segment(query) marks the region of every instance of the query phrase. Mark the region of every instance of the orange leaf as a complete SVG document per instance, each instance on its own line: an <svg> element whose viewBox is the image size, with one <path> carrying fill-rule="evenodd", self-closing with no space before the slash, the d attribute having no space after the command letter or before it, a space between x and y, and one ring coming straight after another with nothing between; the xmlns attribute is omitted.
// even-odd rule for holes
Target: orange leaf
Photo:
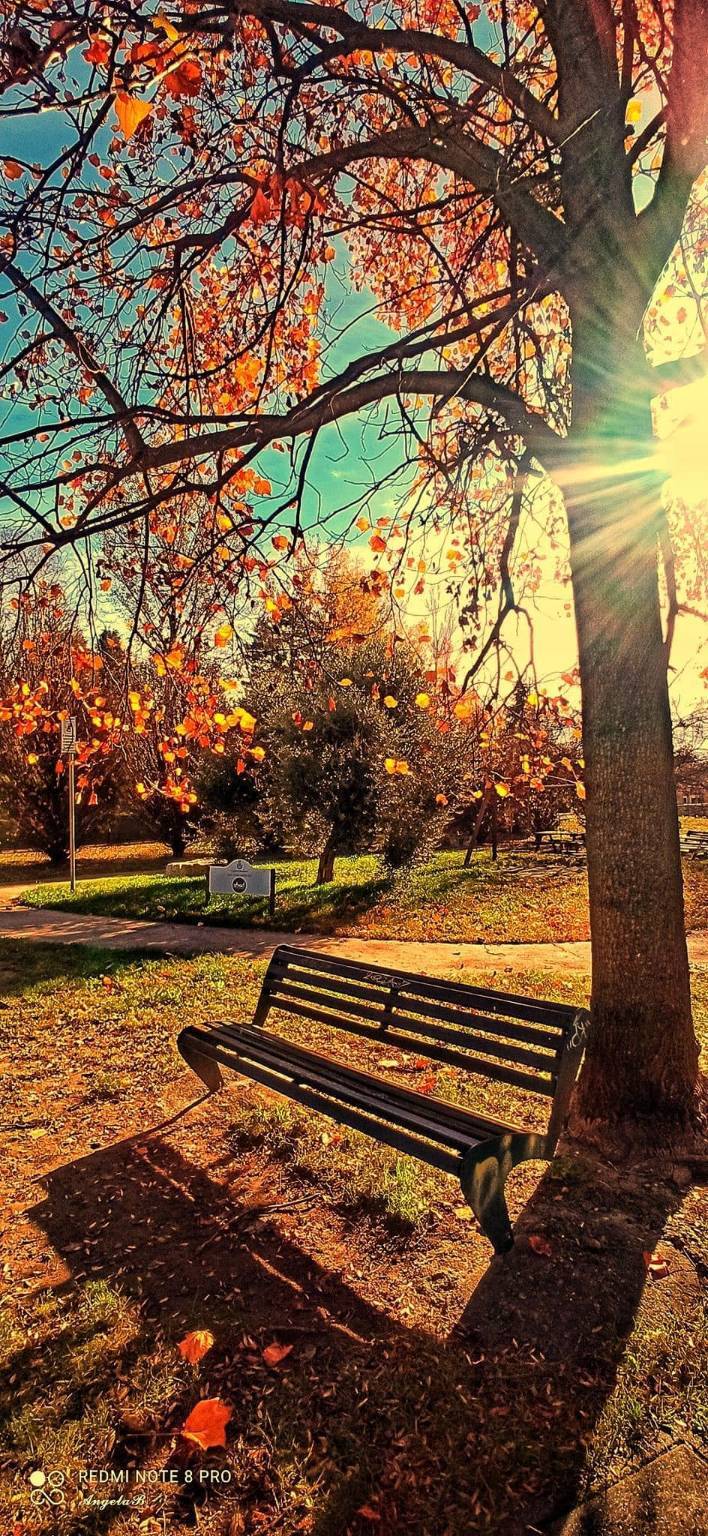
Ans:
<svg viewBox="0 0 708 1536"><path fill-rule="evenodd" d="M586 800L586 790L585 786L581 781L577 781L575 786L576 792L577 797L582 800Z"/></svg>
<svg viewBox="0 0 708 1536"><path fill-rule="evenodd" d="M178 1346L179 1351L190 1364L197 1364L214 1344L214 1335L208 1330L195 1330L188 1333Z"/></svg>
<svg viewBox="0 0 708 1536"><path fill-rule="evenodd" d="M276 1342L267 1346L262 1352L262 1358L267 1365L274 1367L280 1365L285 1358L290 1354L293 1348L292 1344L281 1345Z"/></svg>
<svg viewBox="0 0 708 1536"><path fill-rule="evenodd" d="M166 75L164 83L165 92L174 98L198 95L202 84L202 68L196 59L185 58L173 69Z"/></svg>
<svg viewBox="0 0 708 1536"><path fill-rule="evenodd" d="M214 1446L226 1446L226 1427L232 1416L232 1409L218 1398L204 1399L197 1403L187 1418L180 1432L186 1439L206 1450Z"/></svg>
<svg viewBox="0 0 708 1536"><path fill-rule="evenodd" d="M376 553L384 551L386 548L386 541L378 534L374 534L369 541L370 548Z"/></svg>
<svg viewBox="0 0 708 1536"><path fill-rule="evenodd" d="M249 214L251 221L255 224L260 224L268 221L273 215L273 210L269 199L264 192L263 188L259 187L255 194L250 207Z"/></svg>
<svg viewBox="0 0 708 1536"><path fill-rule="evenodd" d="M119 92L115 99L115 105L116 113L121 130L126 140L131 138L142 121L152 110L153 103L131 95L125 92Z"/></svg>
<svg viewBox="0 0 708 1536"><path fill-rule="evenodd" d="M16 180L21 178L24 173L24 169L15 159L6 159L2 162L5 178L11 180Z"/></svg>
<svg viewBox="0 0 708 1536"><path fill-rule="evenodd" d="M232 637L233 633L233 629L230 623L224 622L216 631L214 637L214 643L216 647L223 648L228 644Z"/></svg>

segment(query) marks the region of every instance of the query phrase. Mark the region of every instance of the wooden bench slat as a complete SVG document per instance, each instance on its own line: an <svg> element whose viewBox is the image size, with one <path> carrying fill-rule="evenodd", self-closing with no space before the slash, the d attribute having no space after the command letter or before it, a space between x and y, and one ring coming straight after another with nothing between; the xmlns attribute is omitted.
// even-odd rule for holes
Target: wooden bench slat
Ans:
<svg viewBox="0 0 708 1536"><path fill-rule="evenodd" d="M232 1042L239 1055L291 1071L295 1081L301 1081L328 1096L342 1098L371 1114L395 1120L422 1135L440 1141L460 1151L480 1134L471 1117L466 1127L462 1122L452 1124L444 1114L437 1114L438 1107L444 1102L422 1094L395 1094L387 1091L393 1086L385 1080L371 1076L362 1083L360 1074L352 1073L347 1065L322 1058L304 1048L291 1047L284 1050L276 1036L261 1042L234 1026L219 1032Z"/></svg>
<svg viewBox="0 0 708 1536"><path fill-rule="evenodd" d="M289 965L287 969L279 970L268 984L268 995L274 999L275 991L282 991L283 986L315 986L334 996L377 1003L392 1011L391 1016L398 1011L423 1015L462 1026L472 1024L474 1029L498 1034L507 1039L540 1046L550 1046L556 1053L563 1043L563 1029L560 1023L554 1029L544 1026L523 1023L471 1008L468 1002L458 1004L457 1009L447 1002L413 995L413 988L397 988L392 996L391 988L382 981L380 990L376 991L373 987L358 987L351 981L342 982L330 973L314 976L302 967Z"/></svg>
<svg viewBox="0 0 708 1536"><path fill-rule="evenodd" d="M462 1006L472 1006L482 1010L544 1023L548 1022L563 1028L560 1021L573 1019L577 1011L573 1004L533 1000L518 994L500 992L447 978L434 978L385 967L283 945L274 952L265 980L267 985L270 973L277 976L293 965L312 971L323 971L362 982L381 979L381 986L390 986L392 979L400 980L407 994L449 1002L456 1001Z"/></svg>
<svg viewBox="0 0 708 1536"><path fill-rule="evenodd" d="M383 1006L378 1010L351 1000L338 1000L333 991L326 994L295 986L287 982L280 982L276 991L270 993L271 1006L288 1013L291 1001L311 1003L332 1009L331 1023L333 1027L348 1028L350 1017L365 1019L378 1025L383 1037L388 1038L392 1030L412 1035L409 1049L415 1050L417 1037L445 1041L458 1049L469 1047L493 1058L529 1066L538 1071L553 1074L557 1064L557 1052L532 1051L517 1044L494 1039L488 1029L483 1035L463 1028L454 1030L442 1025L430 1025L418 1016L408 1017L396 1006L387 1011ZM460 1025L467 1024L467 1019L460 1015ZM448 1009L443 1017L451 1016Z"/></svg>
<svg viewBox="0 0 708 1536"><path fill-rule="evenodd" d="M410 1036L403 1035L390 1028L384 1032L365 1023L353 1020L347 1024L348 1031L387 1048L396 1047L410 1053L412 1049L435 1060L473 1072L480 1072L497 1080L552 1096L554 1092L554 1082L485 1059L470 1052L464 1052L447 1047L435 1047L432 1042L422 1039L413 1045ZM288 1011L293 1015L326 1025L332 1026L333 1020L330 1014L311 1005L301 1005L291 1001Z"/></svg>
<svg viewBox="0 0 708 1536"><path fill-rule="evenodd" d="M394 1103L426 1113L434 1107L436 1119L455 1129L463 1137L486 1134L502 1129L511 1131L517 1128L498 1120L490 1120L471 1109L431 1095L427 1095L341 1062L335 1058L275 1035L263 1029L254 1029L249 1025L240 1025L224 1022L215 1027L247 1044L260 1045L262 1037L268 1049L290 1055L297 1060L307 1060L321 1075L337 1078L344 1071L351 1082L380 1095L386 1095Z"/></svg>
<svg viewBox="0 0 708 1536"><path fill-rule="evenodd" d="M341 1103L337 1107L337 1120L395 1148L450 1173L459 1173L461 1156L411 1133ZM213 1060L232 1065L234 1070L252 1078L260 1083L332 1118L332 1102L323 1095L300 1084L292 1077L244 1057L227 1045L200 1039L200 1049ZM234 1058L232 1063L226 1059L230 1056Z"/></svg>

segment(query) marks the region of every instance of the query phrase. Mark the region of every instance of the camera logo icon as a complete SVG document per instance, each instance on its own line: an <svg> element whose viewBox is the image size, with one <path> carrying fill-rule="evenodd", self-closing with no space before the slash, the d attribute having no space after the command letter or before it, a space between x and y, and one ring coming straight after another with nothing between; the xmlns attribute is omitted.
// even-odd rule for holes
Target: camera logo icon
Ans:
<svg viewBox="0 0 708 1536"><path fill-rule="evenodd" d="M52 1471L47 1474L38 1468L30 1474L29 1481L32 1488L31 1499L31 1504L37 1508L50 1506L55 1508L63 1506L65 1502L64 1484L66 1480L64 1472L58 1471Z"/></svg>

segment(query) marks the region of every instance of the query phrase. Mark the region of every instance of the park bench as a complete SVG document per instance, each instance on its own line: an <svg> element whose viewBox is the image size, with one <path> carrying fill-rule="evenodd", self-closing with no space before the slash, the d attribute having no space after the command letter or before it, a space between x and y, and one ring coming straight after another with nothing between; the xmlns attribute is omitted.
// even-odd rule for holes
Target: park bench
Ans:
<svg viewBox="0 0 708 1536"><path fill-rule="evenodd" d="M178 1038L179 1052L211 1092L222 1086L220 1063L284 1096L458 1177L464 1195L496 1252L506 1252L514 1243L503 1187L510 1170L524 1159L551 1158L565 1120L586 1037L588 1014L571 1005L534 1000L440 979L434 979L282 945L272 955L252 1023L219 1022L184 1028ZM551 1100L550 1118L543 1134L403 1086L304 1046L263 1026L272 1013L347 1032L389 1052L392 1047L468 1072L488 1082L506 1083L544 1100L544 1118Z"/></svg>
<svg viewBox="0 0 708 1536"><path fill-rule="evenodd" d="M708 830L693 829L681 833L680 841L681 851L684 855L702 858L708 858Z"/></svg>
<svg viewBox="0 0 708 1536"><path fill-rule="evenodd" d="M585 852L585 836L583 832L568 831L560 829L551 829L536 833L536 850L544 851L550 849L553 853L580 855Z"/></svg>

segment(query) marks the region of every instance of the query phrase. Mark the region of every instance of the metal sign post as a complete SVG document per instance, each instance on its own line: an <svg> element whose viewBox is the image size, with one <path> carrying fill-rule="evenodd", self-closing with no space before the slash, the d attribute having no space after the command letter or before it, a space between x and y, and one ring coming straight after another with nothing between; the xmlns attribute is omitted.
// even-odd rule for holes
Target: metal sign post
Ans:
<svg viewBox="0 0 708 1536"><path fill-rule="evenodd" d="M61 721L61 736L60 745L61 755L68 757L68 816L70 879L70 889L73 893L76 888L76 851L75 828L75 757L77 734L77 721L75 716Z"/></svg>

